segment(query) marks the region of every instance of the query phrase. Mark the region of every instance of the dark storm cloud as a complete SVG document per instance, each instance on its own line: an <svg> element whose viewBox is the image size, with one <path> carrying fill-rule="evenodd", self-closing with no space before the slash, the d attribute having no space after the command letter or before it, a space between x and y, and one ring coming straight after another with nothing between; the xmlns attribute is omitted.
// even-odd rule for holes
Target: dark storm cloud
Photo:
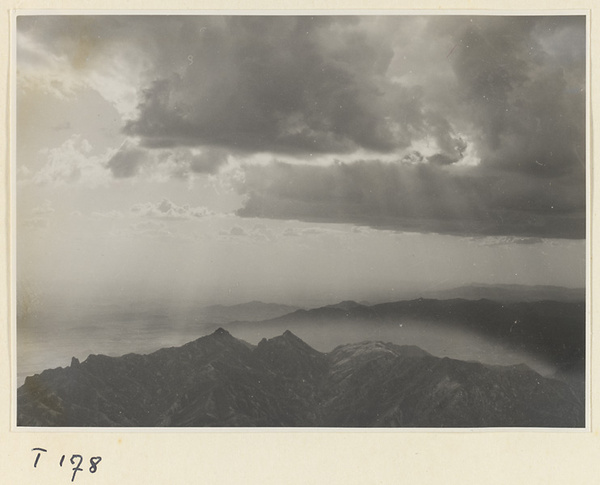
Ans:
<svg viewBox="0 0 600 485"><path fill-rule="evenodd" d="M135 62L143 60L137 115L123 126L125 133L140 140L140 147L120 151L108 164L115 177L136 176L140 162L138 150L167 149L171 176L185 177L192 173L215 173L229 159L223 154L244 155L258 152L292 156L308 161L313 154L329 154L345 163L322 167L273 164L260 167L241 166L246 178L236 186L248 198L239 215L355 223L376 227L457 234L579 238L585 237L585 16L434 16L242 17L207 16L133 17L76 17L56 19L19 19L19 31L34 36L54 54L68 57L72 65L101 68L117 47ZM354 162L358 150L371 153L373 161ZM401 161L395 164L381 163L382 154Z"/></svg>
<svg viewBox="0 0 600 485"><path fill-rule="evenodd" d="M460 160L470 144L487 167L551 176L582 170L585 151L585 17L423 16L408 17L296 16L50 16L18 18L18 31L33 36L54 55L67 58L77 69L102 69L116 52L142 66L139 112L124 128L127 134L140 137L146 147L219 146L232 151L284 153L302 156L314 153L350 153L359 148L382 153L399 151L427 137L436 141L438 151L430 161L445 164Z"/></svg>
<svg viewBox="0 0 600 485"><path fill-rule="evenodd" d="M426 157L414 149L402 158L403 164L387 164L374 161L317 168L276 165L248 169L245 190L249 197L239 215L336 222L345 222L402 230L456 234L530 237L585 238L585 23L582 17L574 19L494 17L469 19L460 18L433 18L425 28L429 39L446 40L449 47L446 57L452 74L436 79L430 67L424 67L419 75L416 63L412 70L412 82L422 80L420 103L422 117L412 125L427 132L436 142L439 152ZM463 159L470 143L479 163L472 166L454 166ZM569 48L560 45L566 38L576 45Z"/></svg>
<svg viewBox="0 0 600 485"><path fill-rule="evenodd" d="M433 21L430 28L439 33L440 23L448 33L454 46L450 59L457 81L457 89L453 93L463 105L462 124L469 123L467 130L477 136L477 152L483 163L489 167L546 176L562 175L575 172L583 175L585 147L585 87L583 73L585 65L585 18L488 17L467 22L459 20L447 22ZM571 45L568 49L559 44L566 41ZM578 69L575 76L571 69Z"/></svg>
<svg viewBox="0 0 600 485"><path fill-rule="evenodd" d="M221 150L208 150L199 154L191 156L190 167L191 171L195 173L215 173L219 168L221 166L227 162L227 156L225 152Z"/></svg>
<svg viewBox="0 0 600 485"><path fill-rule="evenodd" d="M140 136L146 146L157 147L211 145L249 152L273 152L297 154L320 153L345 153L360 148L384 152L409 146L413 132L424 128L420 104L420 89L392 84L385 74L394 53L383 32L364 30L355 22L342 18L320 17L226 17L207 25L186 48L189 58L183 69L155 79L143 92L138 118L129 122L124 129L130 135Z"/></svg>
<svg viewBox="0 0 600 485"><path fill-rule="evenodd" d="M242 189L248 197L245 207L238 211L239 216L284 219L295 219L313 222L347 222L384 229L479 236L495 235L529 237L583 238L585 234L585 201L578 186L556 184L544 178L517 176L502 177L472 171L467 168L449 171L444 167L433 165L414 165L387 163L375 161L361 161L350 164L338 163L328 167L276 163L262 167L248 167Z"/></svg>
<svg viewBox="0 0 600 485"><path fill-rule="evenodd" d="M176 178L186 179L193 174L214 174L228 161L227 154L221 149L206 149L202 151L195 151L185 148L151 150L139 147L128 139L108 161L106 165L115 178L129 178L134 177L143 170L148 171L155 169Z"/></svg>

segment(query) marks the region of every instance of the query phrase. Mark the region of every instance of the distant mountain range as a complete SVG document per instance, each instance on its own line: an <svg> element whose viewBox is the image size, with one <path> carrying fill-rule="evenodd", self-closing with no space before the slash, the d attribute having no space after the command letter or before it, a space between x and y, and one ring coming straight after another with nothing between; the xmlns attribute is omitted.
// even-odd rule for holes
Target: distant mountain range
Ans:
<svg viewBox="0 0 600 485"><path fill-rule="evenodd" d="M585 302L547 301L519 302L499 302L486 299L474 300L459 299L441 300L419 298L419 299L386 303L368 306L352 301L348 301L309 310L299 310L283 316L259 323L261 328L275 327L281 331L288 329L295 331L307 327L331 328L345 322L359 322L364 325L370 325L373 330L391 325L397 325L407 321L414 322L432 323L445 327L461 328L485 337L538 356L564 370L575 370L583 376L585 364L586 334ZM231 332L245 329L246 324L241 321L226 326Z"/></svg>
<svg viewBox="0 0 600 485"><path fill-rule="evenodd" d="M581 301L585 300L585 288L570 288L547 285L520 285L498 284L494 285L478 284L469 285L445 290L425 292L422 296L427 298L444 299L452 299L457 298L474 300L483 299L487 299L504 302L531 302L547 300L560 301Z"/></svg>
<svg viewBox="0 0 600 485"><path fill-rule="evenodd" d="M406 300L413 300L419 298L444 300L449 299L459 299L474 300L487 299L502 302L532 302L543 301L580 302L585 300L585 288L570 288L547 285L519 285L497 284L493 285L479 284L473 284L449 289L424 291L402 299ZM200 321L217 325L239 321L249 322L254 321L261 321L276 318L301 309L297 306L269 303L254 300L249 302L233 305L210 305L196 310L196 316ZM352 309L356 306L372 306L368 301L357 302L349 300L326 306L341 309Z"/></svg>
<svg viewBox="0 0 600 485"><path fill-rule="evenodd" d="M219 328L213 333L177 348L165 348L148 355L128 354L118 358L91 354L83 363L74 358L69 367L50 370L28 378L17 392L17 421L19 426L44 426L239 427L584 427L584 404L564 382L543 377L524 365L502 367L435 357L417 347L378 342L366 342L339 346L329 353L318 352L289 331L253 346ZM345 304L339 308L321 309L320 312L375 312L377 308ZM398 304L377 309L384 315L386 307L392 313ZM418 311L419 303L412 303L413 311Z"/></svg>

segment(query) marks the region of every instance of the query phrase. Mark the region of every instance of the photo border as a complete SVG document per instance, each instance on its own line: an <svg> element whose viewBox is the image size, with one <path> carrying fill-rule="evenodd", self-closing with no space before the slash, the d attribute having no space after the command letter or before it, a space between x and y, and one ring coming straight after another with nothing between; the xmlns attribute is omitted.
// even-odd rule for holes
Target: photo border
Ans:
<svg viewBox="0 0 600 485"><path fill-rule="evenodd" d="M477 454L478 443L487 442L489 437L505 454L501 460L516 460L518 469L524 469L523 465L514 454L520 447L518 441L521 437L516 435L536 436L533 442L544 443L539 438L547 437L549 442L562 442L567 446L573 442L573 449L578 448L577 442L585 448L579 458L589 455L589 450L594 450L593 457L598 458L600 449L597 426L591 403L595 401L593 384L592 361L595 361L593 353L595 347L593 343L594 337L591 324L593 308L593 300L592 273L595 273L592 266L592 242L594 225L591 218L594 212L592 207L594 194L592 190L594 174L592 164L592 136L596 134L598 128L594 127L594 134L591 126L592 112L598 114L597 100L593 100L591 94L592 83L597 86L597 76L593 76L591 61L592 37L598 39L597 29L592 29L592 23L594 10L591 5L587 8L579 8L572 10L552 10L540 9L516 10L511 9L511 14L518 15L530 15L549 14L564 15L568 14L579 15L586 15L588 32L587 36L586 117L586 162L587 176L586 187L587 199L586 210L588 214L586 232L586 257L588 261L586 275L586 326L587 330L586 347L586 427L573 429L547 428L436 428L400 428L396 429L382 428L250 428L113 428L36 428L16 427L16 413L14 408L16 385L16 317L13 310L15 302L15 291L10 291L10 305L6 305L12 327L8 330L10 345L10 357L8 365L10 372L10 392L11 396L10 419L6 440L0 440L13 443L20 442L49 441L70 446L74 443L78 443L84 447L88 446L85 442L86 436L94 443L114 451L118 449L127 452L123 442L130 439L129 454L139 450L141 441L146 439L153 442L151 448L155 451L162 448L160 444L156 447L156 442L160 442L163 437L170 443L176 440L184 443L175 446L181 451L182 455L190 455L186 444L190 442L197 444L206 438L217 438L208 440L216 442L225 447L232 446L242 443L275 443L286 441L285 437L289 435L290 441L300 445L296 453L301 455L304 442L314 443L314 438L326 433L331 438L335 438L337 434L342 434L341 439L350 440L357 449L350 449L349 454L358 458L363 458L360 445L368 442L374 449L378 449L371 438L376 437L386 437L385 442L411 442L411 439L402 439L403 436L416 436L430 442L433 434L446 435L437 439L442 442L452 442L464 444L464 438L477 435L477 439L469 439L475 447L470 446L471 452ZM477 15L508 14L503 10L478 10L446 10L410 11L415 15L423 15L430 11L432 15L440 13L451 15ZM275 475L271 476L272 482L268 481L268 475L261 468L260 460L254 462L250 459L245 463L254 473L255 479L260 477L260 481L246 481L246 483L277 483ZM545 483L562 483L553 479L564 476L563 468L542 460L547 467L546 472L539 472L531 478L539 479L542 475L551 481ZM7 210L10 214L11 227L14 228L15 220L14 210L16 186L14 164L11 168L6 164L13 190L7 190L6 193L10 193L13 210ZM113 477L104 476L101 482L100 473L92 479L85 477L90 483L111 483L117 475L120 480L127 477L130 470L126 472L124 468L116 467ZM270 14L270 10L257 10L253 9L241 10L227 10L209 10L209 15L237 14ZM313 12L320 15L331 14L365 14L362 9L350 10L334 9L332 10L318 10ZM156 455L149 452L144 460L138 457L138 474L142 468L145 473L148 469L148 462L155 460ZM27 482L21 480L40 478L33 469L28 469L18 476L19 483L35 483L35 481ZM73 15L82 14L108 14L108 10L69 10ZM384 10L369 10L367 14L385 14L390 13L401 15L407 11L382 9ZM535 450L547 457L566 452L560 444L558 450ZM388 477L397 478L402 475L402 467L396 467L391 463ZM27 10L26 14L36 15L42 12L62 15L65 11L55 10ZM148 11L132 10L117 11L119 15L149 14ZM0 451L2 455L0 459L0 470L3 470L7 457L5 452L4 445L0 445ZM434 443L430 443L430 449L425 452L428 456L432 454L439 458L437 453L441 451ZM32 456L30 449L21 449L19 455L25 454L25 461L29 467ZM296 14L295 10L275 10L276 15L285 15ZM8 288L16 289L14 271L10 271L10 284ZM345 475L350 481L344 483L360 483L352 480L363 475L359 471L356 475ZM325 475L338 476L328 465L321 463L326 470ZM189 13L200 14L204 11L190 10L178 10L182 16ZM178 473L180 477L188 477L189 469L182 467ZM15 126L15 110L11 108L10 113L11 127ZM439 478L444 477L443 471L436 465L434 474ZM10 129L10 142L14 147L15 137L14 129ZM15 248L14 229L10 234L10 244ZM233 483L236 481L223 476L223 480L217 483ZM56 483L62 483L66 476L64 472L55 474L61 477ZM14 42L11 45L11 61L14 67ZM547 472L558 467L563 473L551 474ZM168 11L154 10L154 15L164 15ZM506 481L506 471L495 477ZM452 477L445 477L451 479L445 483L471 483L462 481L452 481ZM9 71L14 88L14 68ZM152 481L152 475L143 475L152 483L162 483ZM16 19L16 14L12 12L11 26ZM291 463L297 465L295 457L290 457ZM589 466L589 470L598 469L598 465ZM230 441L230 445L223 445L223 439ZM277 455L281 455L281 450L277 451L269 447ZM141 475L134 473L133 478L140 479ZM481 481L478 483L496 483L491 476L492 481L487 482ZM14 250L10 262L14 265ZM434 468L432 461L427 467ZM420 438L413 441L423 443ZM1 365L0 371L4 371L4 365ZM82 474L78 480L85 480ZM18 11L19 16L26 11ZM363 438L362 443L355 438ZM348 446L342 443L337 444L344 447ZM304 10L309 14L313 10ZM426 473L422 479L428 479ZM324 474L317 474L321 479ZM11 160L15 164L13 151L13 156ZM310 476L315 477L314 470ZM420 483L437 483L428 481ZM315 456L310 451L308 455ZM105 469L111 469L108 464ZM343 483L343 481L328 483ZM123 483L137 483L128 481ZM15 98L10 98L13 103ZM280 467L275 467L281 472ZM484 472L480 478L484 478ZM508 448L504 447L507 442ZM303 482L299 479L297 483ZM443 458L439 461L444 462ZM14 30L12 34L14 39ZM261 456L260 452L256 454Z"/></svg>

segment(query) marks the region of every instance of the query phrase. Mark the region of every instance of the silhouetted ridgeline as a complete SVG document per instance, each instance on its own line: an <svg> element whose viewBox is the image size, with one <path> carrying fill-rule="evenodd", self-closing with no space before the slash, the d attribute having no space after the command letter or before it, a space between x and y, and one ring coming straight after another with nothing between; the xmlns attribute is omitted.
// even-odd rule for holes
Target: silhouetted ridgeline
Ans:
<svg viewBox="0 0 600 485"><path fill-rule="evenodd" d="M165 348L148 355L128 354L118 358L92 354L83 363L73 359L71 367L48 370L27 379L18 390L18 426L80 426L203 427L207 426L294 427L584 427L584 405L564 382L543 377L524 365L502 367L435 357L417 347L375 342L343 345L326 354L316 351L289 331L253 346L234 337L222 328L179 348Z"/></svg>
<svg viewBox="0 0 600 485"><path fill-rule="evenodd" d="M462 328L498 342L503 342L516 349L521 349L543 358L562 369L575 369L583 375L585 364L586 334L585 301L567 302L561 301L501 302L484 299L476 300L455 299L441 300L419 298L412 300L385 303L369 306L350 301L309 310L300 310L269 321L271 325L281 327L295 327L307 323L321 322L325 326L341 321L371 322L375 325L396 324L405 320L435 322L440 323L447 327ZM235 332L236 324L227 326Z"/></svg>

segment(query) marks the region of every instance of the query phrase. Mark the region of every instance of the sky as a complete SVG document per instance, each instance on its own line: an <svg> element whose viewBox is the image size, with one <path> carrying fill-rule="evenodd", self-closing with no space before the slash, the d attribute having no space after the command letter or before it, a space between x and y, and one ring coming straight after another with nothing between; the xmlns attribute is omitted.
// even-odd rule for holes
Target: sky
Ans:
<svg viewBox="0 0 600 485"><path fill-rule="evenodd" d="M17 230L17 286L24 305L43 292L65 300L151 300L176 305L186 301L229 304L258 300L308 306L348 299L378 301L398 299L404 294L471 284L544 284L577 287L585 286L586 189L586 36L583 16L117 16L19 16L17 20L17 143L16 166Z"/></svg>

